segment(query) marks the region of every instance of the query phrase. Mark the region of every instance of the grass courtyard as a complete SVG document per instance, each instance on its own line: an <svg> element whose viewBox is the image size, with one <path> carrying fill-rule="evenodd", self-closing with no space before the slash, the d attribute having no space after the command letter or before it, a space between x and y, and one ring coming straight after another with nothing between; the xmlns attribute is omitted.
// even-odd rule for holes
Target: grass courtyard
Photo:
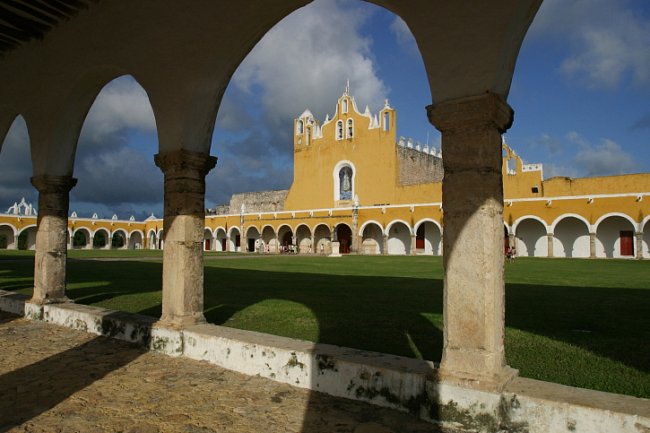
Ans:
<svg viewBox="0 0 650 433"><path fill-rule="evenodd" d="M442 261L440 257L384 257L350 256L339 259L320 257L252 256L238 257L208 252L205 262L205 316L211 323L314 341L439 361L442 349ZM506 350L508 361L523 376L575 386L650 398L650 261L600 260L520 258L506 265ZM161 251L71 251L68 266L68 295L77 302L154 316L160 316L161 291ZM0 254L0 289L30 294L32 285L33 261L31 252L3 250ZM124 258L129 260L85 260L91 257Z"/></svg>

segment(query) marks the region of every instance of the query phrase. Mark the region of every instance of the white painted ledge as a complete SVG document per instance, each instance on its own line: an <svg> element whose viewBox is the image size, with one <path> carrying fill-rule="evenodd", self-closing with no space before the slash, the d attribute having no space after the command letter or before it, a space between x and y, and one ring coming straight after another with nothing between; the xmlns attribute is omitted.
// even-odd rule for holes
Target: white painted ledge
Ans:
<svg viewBox="0 0 650 433"><path fill-rule="evenodd" d="M650 433L650 400L565 386L523 378L514 379L501 393L464 388L438 381L436 366L431 362L299 340L207 324L194 326L181 330L159 327L154 318L70 303L39 306L27 302L28 296L0 291L0 310L99 335L125 340L171 356L183 356L249 375L257 375L302 388L409 412L424 419L466 432L571 433Z"/></svg>

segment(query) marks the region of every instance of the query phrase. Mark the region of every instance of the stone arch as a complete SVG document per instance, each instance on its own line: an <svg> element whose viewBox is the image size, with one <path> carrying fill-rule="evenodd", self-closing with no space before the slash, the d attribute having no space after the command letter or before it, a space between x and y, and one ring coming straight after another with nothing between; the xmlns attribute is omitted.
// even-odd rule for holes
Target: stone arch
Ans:
<svg viewBox="0 0 650 433"><path fill-rule="evenodd" d="M157 249L158 244L156 231L152 229L150 229L147 236L148 242L148 248L151 249Z"/></svg>
<svg viewBox="0 0 650 433"><path fill-rule="evenodd" d="M364 223L360 229L361 243L361 253L369 255L377 255L383 253L383 236L384 230L380 223L376 221L371 220Z"/></svg>
<svg viewBox="0 0 650 433"><path fill-rule="evenodd" d="M586 258L590 256L590 248L589 225L584 218L574 215L566 215L556 219L552 226L554 235L553 242L553 257Z"/></svg>
<svg viewBox="0 0 650 433"><path fill-rule="evenodd" d="M80 249L88 249L92 247L92 239L90 231L84 227L80 227L74 230L72 238L72 242L73 248Z"/></svg>
<svg viewBox="0 0 650 433"><path fill-rule="evenodd" d="M18 249L17 238L17 232L16 228L12 225L7 223L0 223L0 249Z"/></svg>
<svg viewBox="0 0 650 433"><path fill-rule="evenodd" d="M165 237L165 233L164 229L159 229L157 235L156 240L157 238L157 249L162 250L164 249Z"/></svg>
<svg viewBox="0 0 650 433"><path fill-rule="evenodd" d="M214 231L215 235L215 251L223 252L228 251L227 233L224 227L219 227Z"/></svg>
<svg viewBox="0 0 650 433"><path fill-rule="evenodd" d="M386 226L387 242L387 254L392 255L403 255L410 254L411 248L411 238L412 230L408 223L402 220L394 220Z"/></svg>
<svg viewBox="0 0 650 433"><path fill-rule="evenodd" d="M311 230L308 225L304 224L299 224L296 228L296 241L298 249L298 253L303 254L310 254L313 252L312 245L312 234Z"/></svg>
<svg viewBox="0 0 650 433"><path fill-rule="evenodd" d="M279 241L273 226L267 223L262 229L261 240L265 249L265 252L270 253L278 253L280 249L279 248Z"/></svg>
<svg viewBox="0 0 650 433"><path fill-rule="evenodd" d="M347 254L351 252L352 240L353 233L349 225L343 222L339 222L335 227L336 239L339 244L339 254Z"/></svg>
<svg viewBox="0 0 650 433"><path fill-rule="evenodd" d="M426 218L421 220L416 224L414 229L416 236L416 244L415 248L417 253L421 253L429 255L442 255L442 226L436 221L430 218Z"/></svg>
<svg viewBox="0 0 650 433"><path fill-rule="evenodd" d="M594 225L596 234L595 245L595 251L596 257L619 258L634 258L636 254L635 243L636 223L627 215L619 213L611 213L600 217Z"/></svg>
<svg viewBox="0 0 650 433"><path fill-rule="evenodd" d="M234 226L229 229L228 235L229 233L228 240L229 238L228 247L228 251L235 252L243 251L241 244L242 238L240 229L238 226Z"/></svg>
<svg viewBox="0 0 650 433"><path fill-rule="evenodd" d="M144 246L144 234L141 230L137 229L130 232L128 238L128 246L127 244L128 249L142 249Z"/></svg>
<svg viewBox="0 0 650 433"><path fill-rule="evenodd" d="M213 238L214 238L212 230L208 227L204 227L203 240L203 250L206 251L210 251L214 250L214 245Z"/></svg>
<svg viewBox="0 0 650 433"><path fill-rule="evenodd" d="M36 224L32 224L34 225L29 225L19 230L16 237L18 245L18 249L23 250L35 250L36 244L36 236L37 228Z"/></svg>
<svg viewBox="0 0 650 433"><path fill-rule="evenodd" d="M548 257L548 234L546 222L540 218L533 215L528 215L518 219L513 225L512 229L515 235L517 256L524 257Z"/></svg>
<svg viewBox="0 0 650 433"><path fill-rule="evenodd" d="M290 226L286 224L282 224L278 229L277 234L278 232L278 241L280 245L280 251L288 251L292 248L294 240L293 239L294 234L293 230Z"/></svg>
<svg viewBox="0 0 650 433"><path fill-rule="evenodd" d="M260 238L260 234L259 229L255 226L251 226L246 229L246 233L245 240L243 247L247 252L254 252L259 251L261 244L264 249L264 244Z"/></svg>
<svg viewBox="0 0 650 433"><path fill-rule="evenodd" d="M331 231L328 225L322 223L317 225L314 229L314 238L315 252L319 254L326 255L331 254Z"/></svg>
<svg viewBox="0 0 650 433"><path fill-rule="evenodd" d="M129 75L127 71L117 66L99 66L93 65L86 67L81 74L77 75L75 82L61 83L65 88L63 101L59 101L43 104L42 112L38 111L35 115L35 129L39 130L31 145L34 167L34 175L50 174L59 175L72 175L78 140L87 115L102 89L110 82L122 76ZM41 130L40 125L47 123L49 130ZM55 121L48 119L56 115ZM136 80L135 75L130 75Z"/></svg>
<svg viewBox="0 0 650 433"><path fill-rule="evenodd" d="M98 228L93 232L92 237L92 248L108 249L111 247L110 242L110 235L108 230L104 228Z"/></svg>
<svg viewBox="0 0 650 433"><path fill-rule="evenodd" d="M112 232L110 239L111 241L110 248L127 249L128 247L128 235L125 229L117 229Z"/></svg>

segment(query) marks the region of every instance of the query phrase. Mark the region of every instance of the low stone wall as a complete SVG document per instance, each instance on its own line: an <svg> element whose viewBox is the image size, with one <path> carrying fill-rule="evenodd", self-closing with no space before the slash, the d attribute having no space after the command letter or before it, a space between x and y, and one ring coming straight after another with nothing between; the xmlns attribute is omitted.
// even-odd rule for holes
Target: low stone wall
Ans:
<svg viewBox="0 0 650 433"><path fill-rule="evenodd" d="M206 324L194 326L181 330L158 327L155 320L148 317L70 303L39 306L27 302L27 296L0 291L0 309L62 326L132 342L162 353L205 361L241 373L260 376L299 387L409 412L429 421L468 432L491 432L541 433L556 432L596 433L650 433L650 400L575 388L517 377L502 393L463 388L437 380L436 366L431 362L304 341Z"/></svg>

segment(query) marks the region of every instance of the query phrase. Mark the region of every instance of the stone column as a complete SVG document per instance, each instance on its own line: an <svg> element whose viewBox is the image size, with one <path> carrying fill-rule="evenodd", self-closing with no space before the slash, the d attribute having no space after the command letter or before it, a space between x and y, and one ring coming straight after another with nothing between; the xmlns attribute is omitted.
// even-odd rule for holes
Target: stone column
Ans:
<svg viewBox="0 0 650 433"><path fill-rule="evenodd" d="M636 232L635 235L636 259L643 259L643 232Z"/></svg>
<svg viewBox="0 0 650 433"><path fill-rule="evenodd" d="M590 253L589 258L594 259L596 258L596 233L591 233L590 231L589 236L589 247Z"/></svg>
<svg viewBox="0 0 650 433"><path fill-rule="evenodd" d="M180 150L155 154L155 163L164 172L164 230L162 306L161 322L167 326L181 327L204 322L203 309L203 247L205 208L204 204L205 192L205 175L216 165L216 158L203 153Z"/></svg>
<svg viewBox="0 0 650 433"><path fill-rule="evenodd" d="M388 236L387 234L383 234L382 237L382 255L388 255Z"/></svg>
<svg viewBox="0 0 650 433"><path fill-rule="evenodd" d="M513 111L502 98L492 93L454 100L427 107L430 122L442 132L442 152L444 156L443 203L445 227L444 246L444 345L440 371L440 379L465 386L499 391L517 372L506 365L504 347L504 326L505 303L503 235L502 133L512 124Z"/></svg>
<svg viewBox="0 0 650 433"><path fill-rule="evenodd" d="M549 258L553 258L554 256L554 250L553 252L554 246L553 248L554 243L553 238L554 240L554 234L552 233L548 233L547 236L547 257Z"/></svg>
<svg viewBox="0 0 650 433"><path fill-rule="evenodd" d="M409 254L412 255L416 255L417 250L416 247L416 242L417 238L416 234L411 234L410 237L411 242L410 245L410 249Z"/></svg>
<svg viewBox="0 0 650 433"><path fill-rule="evenodd" d="M32 184L39 191L38 207L38 226L36 236L35 265L34 276L34 291L31 303L39 304L69 302L65 294L66 284L67 228L69 204L69 192L78 181L70 176L41 175L30 178Z"/></svg>

